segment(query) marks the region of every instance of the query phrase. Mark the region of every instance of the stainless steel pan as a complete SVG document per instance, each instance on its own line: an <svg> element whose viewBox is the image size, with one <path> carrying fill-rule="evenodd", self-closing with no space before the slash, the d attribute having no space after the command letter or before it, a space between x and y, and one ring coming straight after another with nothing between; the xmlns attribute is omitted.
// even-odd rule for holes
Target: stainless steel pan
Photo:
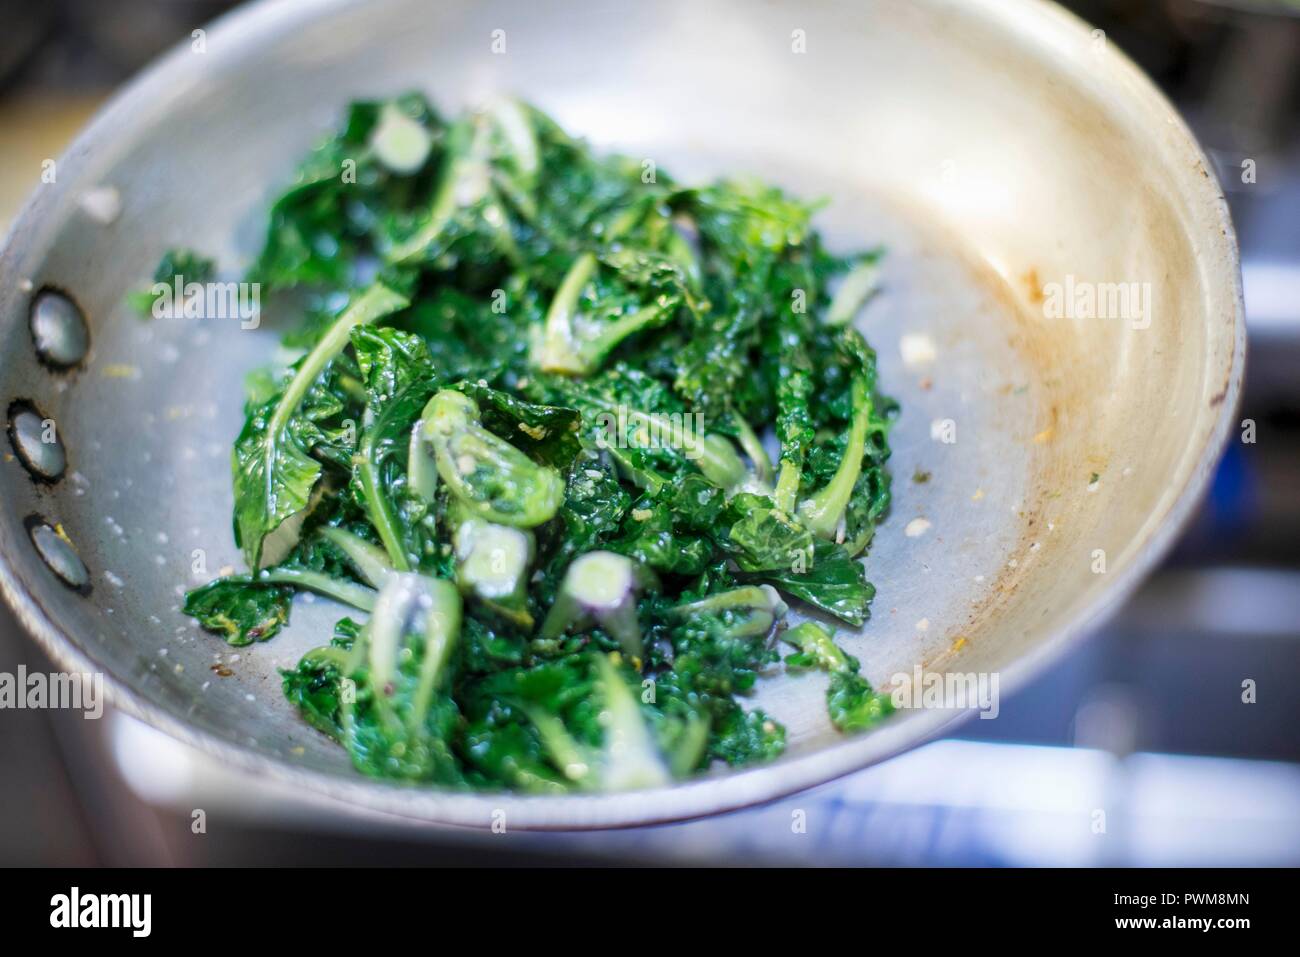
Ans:
<svg viewBox="0 0 1300 957"><path fill-rule="evenodd" d="M896 503L868 558L878 592L872 622L846 642L881 686L911 669L998 673L1004 694L1050 662L1125 597L1165 551L1197 499L1230 431L1243 365L1242 301L1233 231L1218 187L1189 131L1146 79L1101 36L1056 7L1031 0L780 3L614 3L298 0L250 5L166 57L114 100L57 163L57 181L40 186L11 233L0 266L1 396L38 411L17 423L19 440L45 418L55 420L67 463L58 481L33 482L20 455L0 467L0 585L26 627L67 669L104 671L117 704L175 736L248 768L367 808L440 822L485 826L502 810L510 827L601 827L687 817L769 799L870 764L924 740L956 718L952 711L911 710L868 736L842 740L827 728L818 678L775 678L759 700L790 726L791 749L777 764L642 794L551 798L450 794L376 784L352 773L341 750L302 724L281 698L276 671L318 640L337 613L323 602L299 603L289 632L236 654L179 615L180 592L238 559L230 534L229 445L239 426L242 374L266 359L291 316L271 314L257 331L223 321L139 320L122 303L170 245L197 246L235 274L257 249L266 204L348 98L420 87L450 110L503 90L529 98L598 145L651 159L680 178L746 170L833 200L821 222L842 244L889 243L884 292L862 318L889 390L903 402L895 437ZM90 352L68 370L39 361L31 332L34 303L45 288L65 291L84 313ZM1056 292L1137 283L1130 309L1056 309ZM51 570L64 541L41 524L58 524L87 570L85 585L72 589ZM61 319L47 298L35 315L42 348Z"/></svg>

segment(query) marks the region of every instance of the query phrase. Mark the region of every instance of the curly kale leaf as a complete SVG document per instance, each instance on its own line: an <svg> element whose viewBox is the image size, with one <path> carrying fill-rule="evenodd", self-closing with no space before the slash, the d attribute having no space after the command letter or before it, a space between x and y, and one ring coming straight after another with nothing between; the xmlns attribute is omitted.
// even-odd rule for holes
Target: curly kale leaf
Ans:
<svg viewBox="0 0 1300 957"><path fill-rule="evenodd" d="M282 585L270 585L259 582L247 575L220 578L188 593L183 606L184 613L198 620L201 626L223 636L229 645L241 646L273 637L289 619L293 589Z"/></svg>
<svg viewBox="0 0 1300 957"><path fill-rule="evenodd" d="M480 381L462 381L455 387L477 401L483 426L510 442L538 462L558 468L567 468L574 460L582 448L580 436L581 416L576 409L528 402L503 389L492 388Z"/></svg>
<svg viewBox="0 0 1300 957"><path fill-rule="evenodd" d="M351 340L364 380L368 398L353 474L368 516L394 567L401 572L424 567L435 555L433 503L411 489L409 454L412 433L423 409L438 386L425 344L417 337L394 329L361 327L352 330Z"/></svg>
<svg viewBox="0 0 1300 957"><path fill-rule="evenodd" d="M856 627L863 625L869 616L869 607L875 593L874 585L867 581L862 563L852 558L842 546L819 540L807 565L789 564L783 569L771 569L751 574L740 574L741 579L766 582L788 595L806 602Z"/></svg>
<svg viewBox="0 0 1300 957"><path fill-rule="evenodd" d="M774 268L782 256L804 244L809 231L811 208L786 197L780 190L755 183L723 183L688 193L681 205L698 227L705 264L704 287L708 300L719 305L700 314L696 327L680 357L674 386L691 407L721 422L731 405L736 383L742 379L752 350L758 345L762 321L775 305L771 287Z"/></svg>
<svg viewBox="0 0 1300 957"><path fill-rule="evenodd" d="M832 723L838 730L848 733L869 729L893 712L894 706L889 695L875 692L869 683L859 675L859 660L844 652L833 640L833 634L813 622L806 622L782 634L782 639L799 650L785 659L788 667L794 670L817 668L830 674L827 696L828 713Z"/></svg>
<svg viewBox="0 0 1300 957"><path fill-rule="evenodd" d="M348 344L352 328L372 323L406 306L409 300L382 284L377 284L358 294L311 351L295 365L290 376L276 396L250 410L244 427L236 441L233 459L235 506L234 524L236 541L243 549L250 568L256 569L262 566L264 541L293 515L305 514L321 473L321 464L310 454L321 434L312 422L313 416L303 403L322 374ZM288 529L289 546L297 539L293 529Z"/></svg>
<svg viewBox="0 0 1300 957"><path fill-rule="evenodd" d="M294 669L281 669L282 687L286 696L310 725L337 740L342 736L341 705L344 672L348 669L349 656L362 630L362 626L351 619L345 618L336 623L334 635L328 646L306 653Z"/></svg>
<svg viewBox="0 0 1300 957"><path fill-rule="evenodd" d="M159 286L173 287L179 281L183 287L193 283L203 284L212 281L216 274L216 261L189 249L176 248L165 251L153 275L153 285L148 289L135 291L128 295L128 302L141 316L148 317L155 315L154 307L168 295ZM172 299L178 308L182 305L173 294Z"/></svg>
<svg viewBox="0 0 1300 957"><path fill-rule="evenodd" d="M810 532L787 514L774 506L770 499L750 493L743 493L731 499L725 511L730 523L720 544L731 556L741 571L751 573L776 572L793 568L802 569L812 565L814 540Z"/></svg>
<svg viewBox="0 0 1300 957"><path fill-rule="evenodd" d="M446 131L432 107L420 94L407 94L390 101L362 101L353 103L340 131L313 150L299 170L293 183L272 206L264 248L248 276L273 288L324 285L347 289L358 284L362 260L376 249L391 245L401 222L396 212L410 207L429 190ZM396 171L386 166L372 139L380 129L386 111L394 111L426 130L435 150L416 170Z"/></svg>
<svg viewBox="0 0 1300 957"><path fill-rule="evenodd" d="M693 314L698 311L690 292L686 272L671 256L642 249L619 248L597 256L589 251L576 257L563 279L547 312L533 360L542 372L589 375L626 339L644 330L657 328L672 320L678 309L686 306Z"/></svg>

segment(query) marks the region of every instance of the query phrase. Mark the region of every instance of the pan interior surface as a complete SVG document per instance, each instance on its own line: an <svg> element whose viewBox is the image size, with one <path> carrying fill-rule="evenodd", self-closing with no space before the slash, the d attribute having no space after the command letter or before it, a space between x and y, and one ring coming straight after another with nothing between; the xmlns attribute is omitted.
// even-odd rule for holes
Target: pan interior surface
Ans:
<svg viewBox="0 0 1300 957"><path fill-rule="evenodd" d="M230 445L241 424L243 375L266 361L297 316L290 301L267 300L257 330L230 320L139 319L123 302L174 245L217 257L225 278L236 279L258 250L267 206L308 147L336 124L347 101L419 88L449 113L500 91L528 98L596 147L650 160L682 181L749 172L829 203L818 222L839 249L887 244L883 290L861 315L862 329L880 354L881 386L903 406L892 437L895 502L866 559L877 593L871 622L843 642L878 687L920 666L933 671L998 674L1006 692L1127 592L1167 544L1202 486L1225 435L1242 368L1243 331L1234 242L1220 194L1182 123L1129 63L1069 16L1038 2L718 3L586 3L261 2L210 29L203 53L184 46L131 86L59 161L57 182L41 187L11 234L0 268L4 402L27 401L56 423L68 463L57 482L35 483L15 455L0 470L0 577L23 622L69 667L105 671L125 706L180 737L354 803L429 820L486 826L503 807L516 827L610 826L710 813L815 784L917 743L954 717L951 712L907 711L865 738L842 739L826 723L822 678L774 676L754 700L788 725L790 750L776 765L633 795L560 798L448 795L362 781L340 749L301 722L281 695L279 673L330 632L340 608L299 597L290 628L268 643L232 650L179 614L184 591L241 562L230 531ZM85 315L91 345L84 362L63 371L37 361L28 327L32 300L43 288L65 291ZM32 546L29 527L41 519L62 528L88 570L89 585L74 591L52 573ZM85 194L109 188L122 200L111 222L87 214Z"/></svg>

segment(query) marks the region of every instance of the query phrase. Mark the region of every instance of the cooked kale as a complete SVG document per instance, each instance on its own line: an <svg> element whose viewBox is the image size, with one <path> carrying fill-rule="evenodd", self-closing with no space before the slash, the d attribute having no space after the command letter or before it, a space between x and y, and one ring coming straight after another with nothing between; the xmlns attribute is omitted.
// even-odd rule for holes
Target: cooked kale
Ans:
<svg viewBox="0 0 1300 957"><path fill-rule="evenodd" d="M271 638L288 622L293 589L285 585L260 584L249 576L231 576L218 579L186 594L184 613L195 618L206 629L224 635L227 642L236 647Z"/></svg>
<svg viewBox="0 0 1300 957"><path fill-rule="evenodd" d="M207 283L214 278L216 271L216 261L188 249L176 248L165 252L153 276L153 282L148 288L134 291L127 295L128 304L144 317L154 316L155 305L165 294L159 286L171 287L179 280L184 286L193 283Z"/></svg>
<svg viewBox="0 0 1300 957"><path fill-rule="evenodd" d="M234 444L234 534L250 570L191 591L184 610L234 645L268 639L287 623L293 593L308 589L370 614L366 621L341 620L332 639L283 673L284 691L309 724L338 740L364 774L454 787L554 792L655 787L709 768L771 760L785 749L785 728L745 701L763 675L780 670L779 640L797 646L784 667L827 670L829 720L843 732L868 728L890 711L824 629L810 621L786 631L787 602L861 626L873 595L860 558L889 505L888 436L895 405L877 390L875 355L852 323L877 286L880 249L841 257L827 251L811 222L815 208L763 183L735 180L689 188L628 158L597 155L530 106L506 100L448 122L420 95L352 104L342 129L315 149L272 209L264 248L247 276L305 315L283 344L295 360L250 377L244 427ZM171 253L158 273L210 273L212 264Z"/></svg>
<svg viewBox="0 0 1300 957"><path fill-rule="evenodd" d="M847 654L834 643L832 634L814 622L805 622L783 633L782 639L800 650L784 659L787 667L794 670L817 668L830 674L827 695L828 711L832 724L841 731L848 732L866 730L893 712L894 708L890 695L875 692L869 683L858 673L860 665L857 659Z"/></svg>

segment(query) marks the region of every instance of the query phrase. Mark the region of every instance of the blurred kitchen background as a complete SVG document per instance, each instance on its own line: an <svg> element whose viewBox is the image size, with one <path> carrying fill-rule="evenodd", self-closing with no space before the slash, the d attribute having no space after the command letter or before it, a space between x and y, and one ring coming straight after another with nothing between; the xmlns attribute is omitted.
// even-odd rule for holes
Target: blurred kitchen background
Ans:
<svg viewBox="0 0 1300 957"><path fill-rule="evenodd" d="M686 824L588 835L479 835L367 818L236 773L118 713L93 722L69 712L0 711L0 864L78 865L599 862L615 863L1003 865L1300 865L1300 430L1300 0L1075 0L1068 4L1142 65L1182 110L1212 158L1232 207L1242 247L1250 343L1241 419L1255 422L1255 443L1231 442L1201 512L1165 565L1101 633L1007 701L997 721L971 720L955 735L829 785L765 807ZM6 228L40 175L40 160L57 154L108 93L156 54L232 5L204 0L0 0L0 229ZM50 664L0 608L0 671L49 670ZM1245 679L1257 681L1257 703L1240 701ZM206 811L207 833L192 834L191 813ZM1094 834L1092 811L1107 808L1105 834Z"/></svg>

